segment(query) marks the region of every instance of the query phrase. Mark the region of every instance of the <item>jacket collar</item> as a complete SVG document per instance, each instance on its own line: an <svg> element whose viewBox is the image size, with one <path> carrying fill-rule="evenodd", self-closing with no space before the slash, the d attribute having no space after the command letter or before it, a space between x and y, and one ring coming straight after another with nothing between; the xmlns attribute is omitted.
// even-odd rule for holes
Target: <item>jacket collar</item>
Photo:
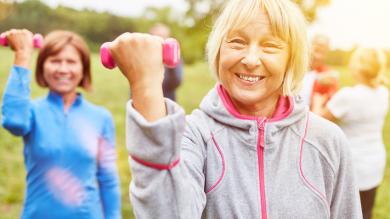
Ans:
<svg viewBox="0 0 390 219"><path fill-rule="evenodd" d="M46 99L51 103L62 108L63 108L63 104L64 105L62 96L57 93L53 91L49 91L49 92ZM72 105L73 106L78 106L82 103L83 99L83 97L81 93L77 93L76 99Z"/></svg>
<svg viewBox="0 0 390 219"><path fill-rule="evenodd" d="M241 115L234 106L229 96L226 91L221 84L218 83L206 96L202 101L200 105L200 109L214 119L229 126L232 126L245 129L249 129L253 125L253 121L259 119L259 117L251 116ZM307 112L307 108L299 96L295 97L289 96L281 96L278 101L276 109L273 114L272 118L266 118L265 122L274 124L278 129L292 124L296 122L305 115L305 112Z"/></svg>

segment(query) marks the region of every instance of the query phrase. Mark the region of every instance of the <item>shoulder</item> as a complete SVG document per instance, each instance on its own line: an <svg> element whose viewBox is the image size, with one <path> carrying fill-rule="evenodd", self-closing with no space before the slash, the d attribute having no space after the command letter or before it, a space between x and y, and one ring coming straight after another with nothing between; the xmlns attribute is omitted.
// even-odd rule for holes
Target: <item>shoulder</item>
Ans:
<svg viewBox="0 0 390 219"><path fill-rule="evenodd" d="M42 96L40 97L39 97L31 101L32 107L34 111L39 110L37 111L48 110L50 108L49 103L46 97Z"/></svg>
<svg viewBox="0 0 390 219"><path fill-rule="evenodd" d="M104 107L99 105L97 105L89 101L84 98L83 99L83 108L93 115L107 119L112 119L112 116L110 111Z"/></svg>
<svg viewBox="0 0 390 219"><path fill-rule="evenodd" d="M356 87L346 87L342 88L336 92L335 97L336 95L339 96L347 96L352 94L356 92L357 92L357 91Z"/></svg>
<svg viewBox="0 0 390 219"><path fill-rule="evenodd" d="M389 91L387 87L383 85L380 85L378 89L380 93L384 96L388 97L389 95Z"/></svg>
<svg viewBox="0 0 390 219"><path fill-rule="evenodd" d="M309 112L308 116L309 116L307 125L308 135L305 137L318 139L319 138L325 138L327 139L335 137L339 137L344 135L343 132L339 126L338 126L334 123L317 115L317 114L310 112Z"/></svg>
<svg viewBox="0 0 390 219"><path fill-rule="evenodd" d="M308 123L306 129L306 135L304 139L304 143L314 150L315 150L321 155L324 160L326 160L333 170L336 171L342 157L348 153L348 142L346 137L340 127L333 123L313 113L309 113Z"/></svg>
<svg viewBox="0 0 390 219"><path fill-rule="evenodd" d="M211 133L215 133L219 131L217 129L216 131L215 121L204 112L202 110L196 109L190 115L186 116L186 133L189 134L194 137L203 142L208 142L211 138Z"/></svg>
<svg viewBox="0 0 390 219"><path fill-rule="evenodd" d="M347 104L355 98L357 93L359 93L359 91L354 87L344 87L339 90L333 95L329 101L329 104L333 106L335 104L343 104L343 105Z"/></svg>

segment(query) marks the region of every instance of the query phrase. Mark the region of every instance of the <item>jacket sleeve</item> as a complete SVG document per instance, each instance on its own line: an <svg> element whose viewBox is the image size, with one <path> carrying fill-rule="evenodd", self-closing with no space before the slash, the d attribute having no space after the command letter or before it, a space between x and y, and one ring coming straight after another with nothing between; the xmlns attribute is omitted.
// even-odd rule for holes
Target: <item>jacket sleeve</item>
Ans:
<svg viewBox="0 0 390 219"><path fill-rule="evenodd" d="M130 196L136 218L201 218L202 213L206 203L206 196L204 190L204 175L203 171L204 159L201 144L194 134L187 128L185 131L185 115L183 110L174 102L166 99L166 104L168 115L160 120L153 122L146 121L132 106L131 100L127 106L127 128L126 133L127 147L130 156L129 161L132 174L132 180L130 186Z"/></svg>
<svg viewBox="0 0 390 219"><path fill-rule="evenodd" d="M9 77L6 86L3 97L2 106L2 126L6 129L13 134L17 136L25 136L30 132L32 124L32 105L30 97L30 91L31 71L25 68L17 66L13 66Z"/></svg>
<svg viewBox="0 0 390 219"><path fill-rule="evenodd" d="M330 206L331 219L345 218L358 219L362 219L362 213L358 188L356 185L353 170L351 159L351 154L350 154L348 141L344 135L340 135L342 136L339 141L339 152L340 160L336 179L334 188L333 195Z"/></svg>
<svg viewBox="0 0 390 219"><path fill-rule="evenodd" d="M101 199L104 213L106 219L116 219L121 218L121 203L120 188L118 172L116 164L117 156L115 148L115 131L111 114L107 112L108 115L106 116L104 128L102 136L99 142L98 163L98 167L97 178L99 186Z"/></svg>

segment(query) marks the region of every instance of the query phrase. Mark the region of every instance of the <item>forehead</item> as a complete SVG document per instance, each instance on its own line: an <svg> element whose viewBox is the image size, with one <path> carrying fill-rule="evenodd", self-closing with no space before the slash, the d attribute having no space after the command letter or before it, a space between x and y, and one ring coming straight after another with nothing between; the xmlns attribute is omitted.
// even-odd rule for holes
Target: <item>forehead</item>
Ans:
<svg viewBox="0 0 390 219"><path fill-rule="evenodd" d="M61 49L54 53L48 56L51 57L63 57L63 56L75 58L80 58L81 55L80 52L75 48L76 47L70 44L67 44Z"/></svg>
<svg viewBox="0 0 390 219"><path fill-rule="evenodd" d="M270 37L275 37L280 39L285 40L283 36L280 35L280 31L278 31L276 27L271 20L265 8L259 7L260 8L250 10L245 13L238 13L231 17L231 22L228 22L226 26L225 25L226 30L223 38L229 37L229 36L242 33L246 34L251 33L258 35Z"/></svg>
<svg viewBox="0 0 390 219"><path fill-rule="evenodd" d="M256 30L260 29L264 30L265 29L271 32L271 25L267 14L263 10L259 10L259 11L251 16L245 17L247 18L238 19L236 22L231 24L227 32L229 33L234 32L245 30Z"/></svg>

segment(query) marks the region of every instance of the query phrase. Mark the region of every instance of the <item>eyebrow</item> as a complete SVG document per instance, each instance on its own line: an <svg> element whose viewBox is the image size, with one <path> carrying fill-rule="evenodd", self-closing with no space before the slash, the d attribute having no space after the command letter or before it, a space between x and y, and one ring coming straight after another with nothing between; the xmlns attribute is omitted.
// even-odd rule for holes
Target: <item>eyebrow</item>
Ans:
<svg viewBox="0 0 390 219"><path fill-rule="evenodd" d="M249 36L245 32L240 29L233 29L227 33L226 38L228 38L233 37L238 35L239 36L247 37ZM270 34L264 35L265 40L270 40L282 43L288 43L286 42L278 36L275 35L271 33L268 33Z"/></svg>

